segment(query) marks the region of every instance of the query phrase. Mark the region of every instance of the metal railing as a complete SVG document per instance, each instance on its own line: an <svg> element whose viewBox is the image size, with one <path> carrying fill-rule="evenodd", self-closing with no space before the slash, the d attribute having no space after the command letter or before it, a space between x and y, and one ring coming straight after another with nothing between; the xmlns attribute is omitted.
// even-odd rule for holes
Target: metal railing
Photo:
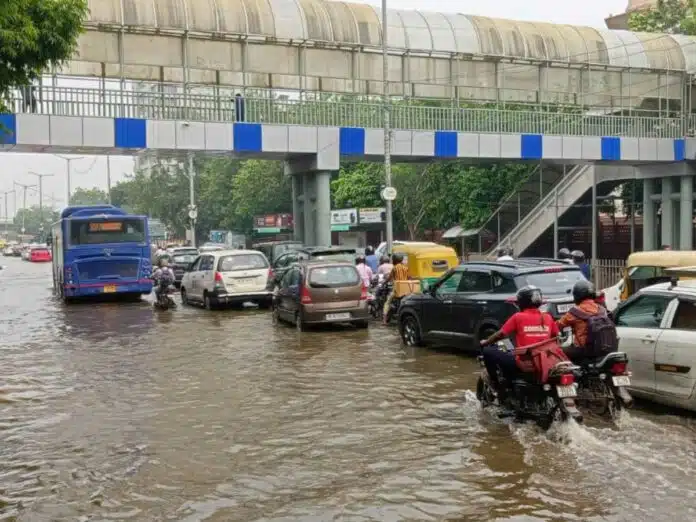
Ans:
<svg viewBox="0 0 696 522"><path fill-rule="evenodd" d="M329 101L246 95L241 104L228 95L159 92L88 88L43 86L35 89L35 100L26 100L19 91L12 93L7 101L10 110L16 113L29 112L55 115L141 118L149 119L229 122L239 121L280 124L382 128L382 105L376 100L340 99ZM690 117L661 117L641 115L593 115L545 110L541 107L508 109L485 106L481 107L436 107L413 105L406 101L392 103L392 127L398 129L425 130L445 130L480 133L529 133L536 134L678 138L686 136ZM244 107L242 111L237 112L235 105Z"/></svg>

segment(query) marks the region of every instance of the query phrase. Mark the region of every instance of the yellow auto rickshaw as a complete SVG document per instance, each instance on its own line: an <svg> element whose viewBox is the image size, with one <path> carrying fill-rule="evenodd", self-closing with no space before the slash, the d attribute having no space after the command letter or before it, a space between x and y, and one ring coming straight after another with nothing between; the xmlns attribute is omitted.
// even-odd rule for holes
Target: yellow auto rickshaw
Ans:
<svg viewBox="0 0 696 522"><path fill-rule="evenodd" d="M437 280L449 270L457 266L459 262L456 252L453 248L440 245L423 246L406 244L393 246L393 252L403 255L409 271L409 276L412 281L407 285L402 284L395 288L395 294L400 296L415 292L420 292Z"/></svg>
<svg viewBox="0 0 696 522"><path fill-rule="evenodd" d="M668 251L662 250L658 251L639 252L631 254L627 259L626 266L622 280L619 284L621 291L620 295L621 301L626 300L642 288L661 282L670 281L670 275L664 271L666 268L689 267L696 265L696 251ZM696 279L696 277L685 276L681 279Z"/></svg>

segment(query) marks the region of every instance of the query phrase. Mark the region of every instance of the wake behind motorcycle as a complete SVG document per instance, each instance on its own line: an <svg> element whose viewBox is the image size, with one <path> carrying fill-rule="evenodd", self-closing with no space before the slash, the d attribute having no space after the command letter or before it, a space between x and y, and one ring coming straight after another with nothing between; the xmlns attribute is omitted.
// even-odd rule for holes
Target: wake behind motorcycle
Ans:
<svg viewBox="0 0 696 522"><path fill-rule="evenodd" d="M580 368L568 361L557 362L549 371L547 380L543 383L538 382L536 373L523 373L510 383L499 373L498 378L501 388L501 394L497 395L484 364L483 355L478 358L482 369L477 384L476 396L484 408L497 404L504 410L499 417L513 417L520 422L532 419L543 430L548 430L555 421L563 422L572 419L579 423L583 422L583 417L576 405L577 389L576 376L580 375ZM498 343L498 348L506 350L512 348L508 340L507 345L502 342Z"/></svg>
<svg viewBox="0 0 696 522"><path fill-rule="evenodd" d="M173 286L173 281L164 278L155 281L156 285L155 290L155 298L154 307L161 310L168 310L176 307L176 303L172 298L170 294L174 293L175 289Z"/></svg>

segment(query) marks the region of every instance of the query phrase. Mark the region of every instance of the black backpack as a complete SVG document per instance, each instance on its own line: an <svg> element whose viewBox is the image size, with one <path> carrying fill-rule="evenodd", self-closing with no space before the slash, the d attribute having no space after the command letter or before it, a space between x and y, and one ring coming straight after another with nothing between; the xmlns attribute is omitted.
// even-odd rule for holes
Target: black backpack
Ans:
<svg viewBox="0 0 696 522"><path fill-rule="evenodd" d="M585 348L589 357L601 357L618 350L618 338L615 325L603 307L599 307L599 313L595 314L591 314L584 311L577 307L573 307L569 312L579 319L586 321L587 327L587 340Z"/></svg>

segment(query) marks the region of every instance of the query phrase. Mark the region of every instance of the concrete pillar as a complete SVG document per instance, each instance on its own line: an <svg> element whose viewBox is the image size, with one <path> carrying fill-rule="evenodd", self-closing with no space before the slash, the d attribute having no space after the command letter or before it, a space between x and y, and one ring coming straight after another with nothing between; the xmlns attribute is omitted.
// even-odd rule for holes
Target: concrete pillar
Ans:
<svg viewBox="0 0 696 522"><path fill-rule="evenodd" d="M307 172L300 175L303 177L303 194L304 198L303 205L304 235L304 244L308 246L317 246L314 215L315 213L315 202L316 198L315 185L315 177L313 172Z"/></svg>
<svg viewBox="0 0 696 522"><path fill-rule="evenodd" d="M331 246L331 196L330 191L331 175L331 171L320 171L315 174L315 194L316 198L315 207L316 211L315 216L315 236L316 244L322 246Z"/></svg>
<svg viewBox="0 0 696 522"><path fill-rule="evenodd" d="M674 248L673 242L675 225L674 214L674 203L671 197L673 191L672 186L672 178L668 177L664 177L662 180L662 194L661 231L661 243L670 245Z"/></svg>
<svg viewBox="0 0 696 522"><path fill-rule="evenodd" d="M645 251L656 250L655 232L656 232L655 222L656 216L656 207L655 203L651 198L655 190L655 184L654 179L648 178L643 180L643 250Z"/></svg>
<svg viewBox="0 0 696 522"><path fill-rule="evenodd" d="M295 240L300 241L304 241L304 230L303 201L302 203L303 197L302 176L298 175L291 175L292 189L292 206L294 227L294 231L293 235Z"/></svg>
<svg viewBox="0 0 696 522"><path fill-rule="evenodd" d="M689 175L681 176L680 198L679 235L679 250L693 250L693 177Z"/></svg>

